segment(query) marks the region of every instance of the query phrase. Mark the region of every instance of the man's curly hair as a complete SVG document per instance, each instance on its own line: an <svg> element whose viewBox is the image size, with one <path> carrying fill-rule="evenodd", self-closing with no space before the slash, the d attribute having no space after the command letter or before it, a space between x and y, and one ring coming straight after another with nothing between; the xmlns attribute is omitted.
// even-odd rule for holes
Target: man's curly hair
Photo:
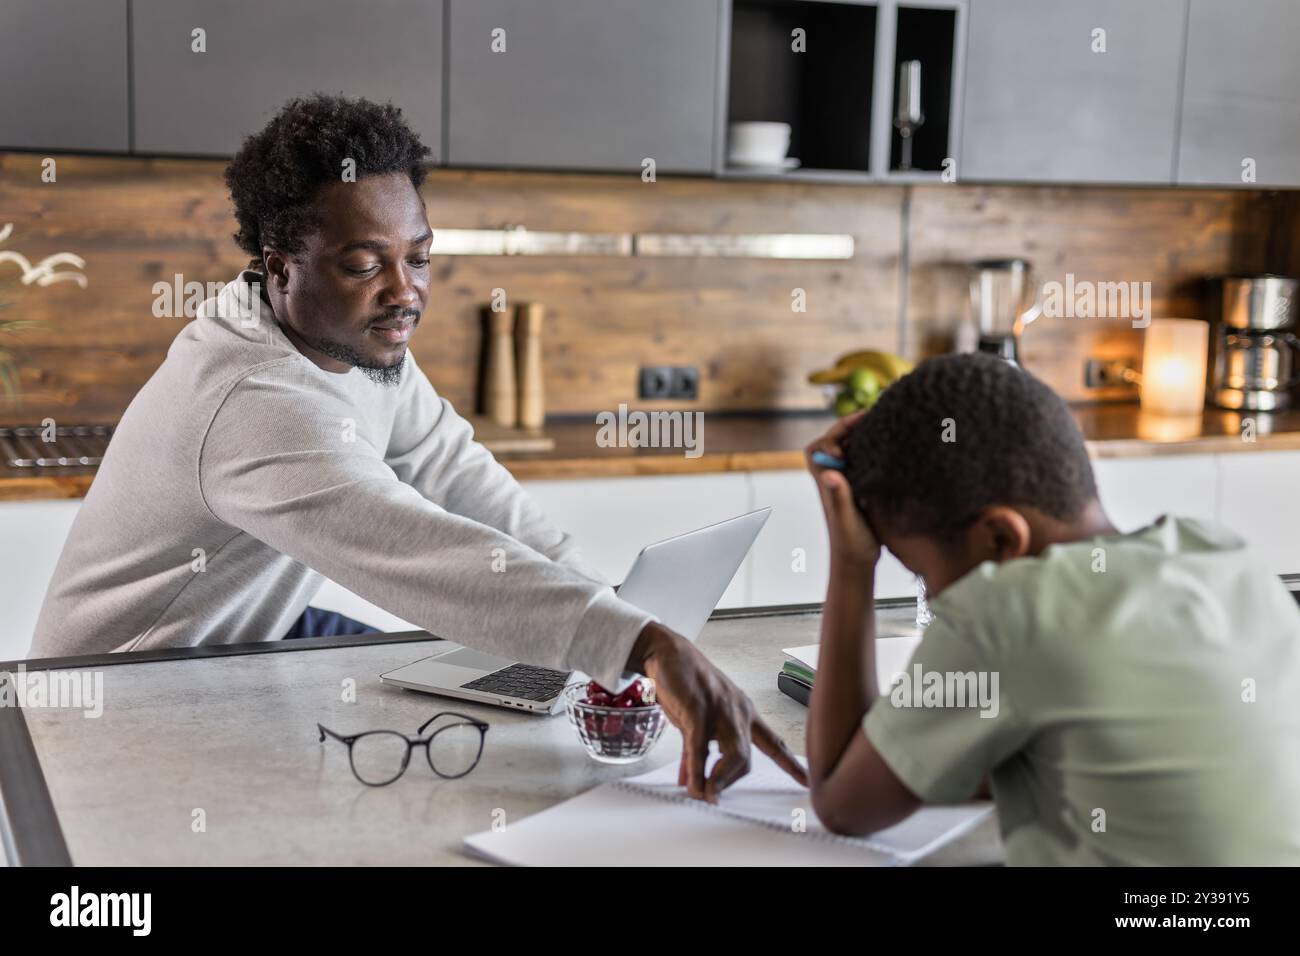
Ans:
<svg viewBox="0 0 1300 956"><path fill-rule="evenodd" d="M224 173L240 230L233 236L240 247L260 264L266 246L293 256L303 252L303 237L317 226L312 205L322 187L329 183L342 181L344 159L354 160L357 180L369 175L399 172L407 174L418 190L426 175L422 160L430 151L404 121L399 107L364 100L319 94L289 101L262 130L247 137Z"/></svg>
<svg viewBox="0 0 1300 956"><path fill-rule="evenodd" d="M1019 367L992 355L976 353L930 358L884 391L873 408L854 425L845 441L846 475L858 506L899 534L918 534L951 543L990 505L1028 506L1060 520L1075 519L1096 496L1095 482L1083 438L1067 406L1049 387Z"/></svg>

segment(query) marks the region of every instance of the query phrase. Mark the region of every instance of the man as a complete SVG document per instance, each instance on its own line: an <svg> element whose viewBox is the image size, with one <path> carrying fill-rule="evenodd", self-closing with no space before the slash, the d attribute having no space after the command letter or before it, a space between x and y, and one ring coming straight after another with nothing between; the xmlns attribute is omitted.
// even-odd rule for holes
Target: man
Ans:
<svg viewBox="0 0 1300 956"><path fill-rule="evenodd" d="M446 638L526 662L585 671L605 685L617 684L626 669L653 677L667 714L683 731L682 777L693 796L710 799L747 770L751 739L802 781L804 775L782 742L754 713L750 701L690 643L618 597L484 448L473 441L471 428L431 386L406 347L428 304L431 233L421 195L423 146L394 107L320 95L290 102L262 131L248 139L225 173L240 229L235 239L254 261L176 337L162 366L129 405L65 545L37 624L32 653L41 656L276 639L295 627L325 575L365 598ZM723 754L705 781L709 740L717 740Z"/></svg>

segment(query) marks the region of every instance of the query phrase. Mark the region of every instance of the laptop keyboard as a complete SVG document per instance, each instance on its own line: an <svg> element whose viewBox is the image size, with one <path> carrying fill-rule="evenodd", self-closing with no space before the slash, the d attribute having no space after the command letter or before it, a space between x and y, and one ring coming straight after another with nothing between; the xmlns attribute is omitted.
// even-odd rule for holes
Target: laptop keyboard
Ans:
<svg viewBox="0 0 1300 956"><path fill-rule="evenodd" d="M499 694L519 699L543 702L555 697L566 685L570 673L520 663L516 663L462 685L462 689L468 689Z"/></svg>

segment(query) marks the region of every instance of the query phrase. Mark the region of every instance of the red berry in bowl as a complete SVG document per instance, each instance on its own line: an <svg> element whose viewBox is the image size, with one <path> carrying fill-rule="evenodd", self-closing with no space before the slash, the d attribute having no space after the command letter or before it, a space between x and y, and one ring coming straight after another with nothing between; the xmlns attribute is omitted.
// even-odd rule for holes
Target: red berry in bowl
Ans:
<svg viewBox="0 0 1300 956"><path fill-rule="evenodd" d="M586 695L580 702L591 706L602 707L616 706L616 697L604 687L591 680L586 689Z"/></svg>
<svg viewBox="0 0 1300 956"><path fill-rule="evenodd" d="M613 706L624 708L631 707L642 707L652 705L655 701L653 683L643 678L637 678L619 694L613 698Z"/></svg>

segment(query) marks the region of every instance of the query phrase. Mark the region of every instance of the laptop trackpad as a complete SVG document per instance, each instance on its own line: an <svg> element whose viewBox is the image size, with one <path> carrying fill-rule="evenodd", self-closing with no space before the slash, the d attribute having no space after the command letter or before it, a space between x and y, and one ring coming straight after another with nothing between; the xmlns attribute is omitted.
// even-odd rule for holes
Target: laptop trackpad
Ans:
<svg viewBox="0 0 1300 956"><path fill-rule="evenodd" d="M451 665L487 671L493 671L508 666L515 661L499 657L468 648L461 648L435 658L436 663L440 665Z"/></svg>

